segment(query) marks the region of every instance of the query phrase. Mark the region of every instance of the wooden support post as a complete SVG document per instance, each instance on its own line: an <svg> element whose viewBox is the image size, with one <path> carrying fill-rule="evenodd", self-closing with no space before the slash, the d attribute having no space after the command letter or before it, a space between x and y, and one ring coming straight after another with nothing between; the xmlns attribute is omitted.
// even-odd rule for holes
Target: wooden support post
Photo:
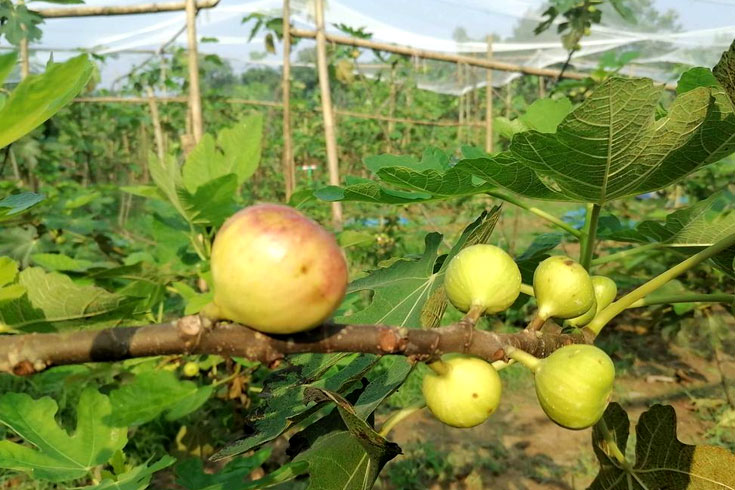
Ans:
<svg viewBox="0 0 735 490"><path fill-rule="evenodd" d="M161 162L165 162L165 151L163 138L163 134L157 102L156 102L152 88L150 86L146 87L147 91L151 116L153 127L156 146L156 154ZM144 182L148 182L148 166L145 164L143 178Z"/></svg>
<svg viewBox="0 0 735 490"><path fill-rule="evenodd" d="M20 47L20 70L21 80L25 79L30 73L30 61L29 46L28 39L25 37L21 39L19 49Z"/></svg>
<svg viewBox="0 0 735 490"><path fill-rule="evenodd" d="M463 144L464 132L465 116L464 112L465 108L464 99L464 65L460 63L456 65L457 73L457 82L460 92L458 100L458 124L457 139L459 144Z"/></svg>
<svg viewBox="0 0 735 490"><path fill-rule="evenodd" d="M199 142L203 134L203 122L199 76L198 53L196 27L196 20L197 12L195 0L186 0L187 37L188 41L188 63L189 85L189 110L191 114L192 122L192 132L195 144Z"/></svg>
<svg viewBox="0 0 735 490"><path fill-rule="evenodd" d="M283 113L282 115L283 137L283 146L282 165L285 187L286 201L288 202L295 189L295 171L291 132L290 95L290 50L291 46L290 25L290 5L289 0L283 0L283 43L282 94Z"/></svg>
<svg viewBox="0 0 735 490"><path fill-rule="evenodd" d="M544 77L539 76L538 79L538 94L539 98L543 98L546 97L545 82L545 81Z"/></svg>
<svg viewBox="0 0 735 490"><path fill-rule="evenodd" d="M512 102L512 94L511 87L513 82L509 81L505 87L505 112L504 116L507 118L510 118Z"/></svg>
<svg viewBox="0 0 735 490"><path fill-rule="evenodd" d="M396 66L394 63L391 67L389 82L389 118L387 128L386 153L392 153L392 135L395 130L395 121L392 119L395 117L396 103L396 89L395 78Z"/></svg>
<svg viewBox="0 0 735 490"><path fill-rule="evenodd" d="M493 99L492 76L492 69L486 69L486 93L485 136L485 148L486 152L491 153L493 152ZM487 54L488 62L492 60L493 53L492 42L492 36L488 35L486 39L487 45Z"/></svg>
<svg viewBox="0 0 735 490"><path fill-rule="evenodd" d="M315 0L316 19L317 64L324 124L327 159L329 174L329 181L331 185L340 185L334 115L331 100L331 96L326 53L326 37L324 17L324 0ZM341 202L332 202L332 217L335 228L340 229L343 222Z"/></svg>
<svg viewBox="0 0 735 490"><path fill-rule="evenodd" d="M154 3L134 5L104 6L95 6L87 5L70 7L44 8L32 11L44 18L66 18L75 17L129 15L145 13L154 13L186 10L186 0L166 3ZM196 3L196 9L206 9L215 7L219 2L219 0L202 0Z"/></svg>

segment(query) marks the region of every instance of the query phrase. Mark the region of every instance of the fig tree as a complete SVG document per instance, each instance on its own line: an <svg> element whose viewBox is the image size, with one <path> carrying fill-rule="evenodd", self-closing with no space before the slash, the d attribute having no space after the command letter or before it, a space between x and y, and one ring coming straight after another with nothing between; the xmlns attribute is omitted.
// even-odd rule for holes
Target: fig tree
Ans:
<svg viewBox="0 0 735 490"><path fill-rule="evenodd" d="M534 374L536 394L542 408L548 417L560 426L571 429L583 429L594 425L602 416L609 402L612 392L615 373L613 362L605 352L593 345L581 344L572 344L560 348L544 359L539 359L517 349L507 348L506 353L532 370Z"/></svg>
<svg viewBox="0 0 735 490"><path fill-rule="evenodd" d="M206 316L232 320L264 332L276 334L288 334L310 329L326 320L339 305L345 294L347 282L347 265L343 254L334 237L316 223L290 207L273 204L263 204L248 207L238 212L227 220L216 235L211 254L211 265L214 287L214 301L203 311Z"/></svg>
<svg viewBox="0 0 735 490"><path fill-rule="evenodd" d="M452 258L447 268L444 284L448 299L459 311L468 312L473 306L487 313L496 313L504 310L511 306L520 294L521 280L521 274L517 265L511 256L498 247L486 244L477 244L465 248Z"/></svg>
<svg viewBox="0 0 735 490"><path fill-rule="evenodd" d="M464 428L476 426L483 422L495 411L499 404L502 390L500 378L494 367L487 362L475 357L455 354L446 356L441 360L428 365L434 370L423 378L422 390L427 406L440 421L453 427Z"/></svg>
<svg viewBox="0 0 735 490"><path fill-rule="evenodd" d="M553 317L564 319L573 318L586 313L593 307L595 299L594 288L590 277L586 270L580 264L568 257L562 256L554 256L546 259L539 264L534 272L533 287L538 307L538 317L544 320Z"/></svg>

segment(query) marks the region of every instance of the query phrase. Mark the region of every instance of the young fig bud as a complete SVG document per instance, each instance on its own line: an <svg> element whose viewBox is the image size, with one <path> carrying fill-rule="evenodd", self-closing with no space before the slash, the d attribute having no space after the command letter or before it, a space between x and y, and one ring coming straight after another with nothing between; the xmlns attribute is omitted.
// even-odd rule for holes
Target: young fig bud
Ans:
<svg viewBox="0 0 735 490"><path fill-rule="evenodd" d="M347 265L343 254L334 237L315 222L290 207L272 204L263 204L245 208L228 219L217 233L211 252L211 266L214 285L214 301L204 309L204 314L235 321L266 333L287 334L307 330L325 321L339 305L345 294L347 282Z"/></svg>
<svg viewBox="0 0 735 490"><path fill-rule="evenodd" d="M568 257L562 256L554 256L546 259L539 264L534 272L533 285L538 307L538 316L543 320L553 317L565 319L572 318L582 315L592 308L595 300L594 289L589 274L581 265Z"/></svg>
<svg viewBox="0 0 735 490"><path fill-rule="evenodd" d="M511 306L520 294L521 276L519 269L512 257L500 248L492 245L484 244L477 244L465 248L452 258L447 268L444 284L448 299L459 311L468 312L474 305L480 308L486 313L496 313L504 310Z"/></svg>
<svg viewBox="0 0 735 490"><path fill-rule="evenodd" d="M609 402L612 392L615 373L613 362L605 352L592 345L575 344L562 347L541 362L535 371L535 382L537 397L542 408L549 418L561 426L571 429L582 429L594 425L602 416Z"/></svg>
<svg viewBox="0 0 735 490"><path fill-rule="evenodd" d="M597 275L591 278L595 294L597 305L597 313L611 304L617 295L617 285L613 280L605 276Z"/></svg>
<svg viewBox="0 0 735 490"><path fill-rule="evenodd" d="M502 389L499 375L493 366L482 359L464 355L451 355L430 365L434 372L429 373L423 378L422 390L427 406L438 419L448 425L460 428L473 427L485 421L498 407Z"/></svg>
<svg viewBox="0 0 735 490"><path fill-rule="evenodd" d="M596 315L598 311L596 298L595 298L591 307L583 314L577 317L572 318L565 321L565 325L569 325L575 327L580 328L586 325L593 320Z"/></svg>

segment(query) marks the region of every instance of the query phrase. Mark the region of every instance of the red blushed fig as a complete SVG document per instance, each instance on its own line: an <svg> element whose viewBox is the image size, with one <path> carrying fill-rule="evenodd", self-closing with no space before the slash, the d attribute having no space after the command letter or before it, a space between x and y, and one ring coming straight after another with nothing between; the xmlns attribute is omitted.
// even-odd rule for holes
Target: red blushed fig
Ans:
<svg viewBox="0 0 735 490"><path fill-rule="evenodd" d="M214 286L214 302L203 311L208 316L232 320L263 332L277 334L288 334L308 330L324 322L339 305L344 297L348 280L347 265L343 254L334 237L315 222L290 207L276 204L263 204L248 207L238 212L227 220L216 235L211 254L211 264Z"/></svg>

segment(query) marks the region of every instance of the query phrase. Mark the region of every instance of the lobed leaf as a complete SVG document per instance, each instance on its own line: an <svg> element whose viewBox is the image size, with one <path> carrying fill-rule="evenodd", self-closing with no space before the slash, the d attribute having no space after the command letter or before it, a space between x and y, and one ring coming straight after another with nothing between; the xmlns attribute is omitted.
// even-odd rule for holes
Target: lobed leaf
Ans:
<svg viewBox="0 0 735 490"><path fill-rule="evenodd" d="M75 431L72 436L59 426L54 418L59 407L53 399L46 397L35 400L28 395L19 393L6 393L0 397L0 421L30 445L24 445L6 440L0 441L0 467L31 473L32 477L57 482L65 481L83 477L93 468L108 461L116 451L122 449L127 441L127 428L115 426L109 422L109 416L112 412L111 404L107 396L90 387L83 391L77 406L77 422Z"/></svg>

